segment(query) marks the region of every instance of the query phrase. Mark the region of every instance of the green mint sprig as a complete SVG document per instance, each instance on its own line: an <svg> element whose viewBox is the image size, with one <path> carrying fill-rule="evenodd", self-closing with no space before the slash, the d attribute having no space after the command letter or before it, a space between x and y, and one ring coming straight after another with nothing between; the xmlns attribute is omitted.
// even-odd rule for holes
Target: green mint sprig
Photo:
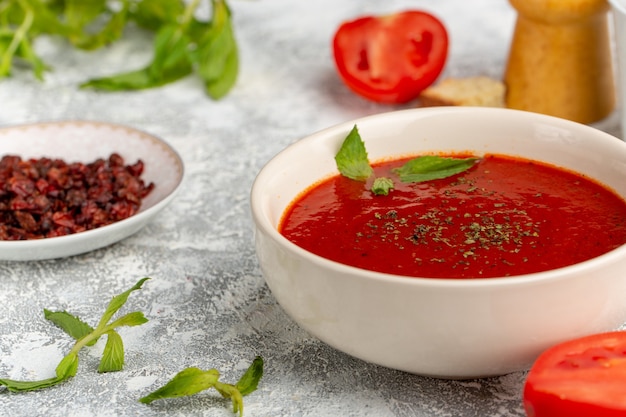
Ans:
<svg viewBox="0 0 626 417"><path fill-rule="evenodd" d="M470 169L480 159L475 157L463 158L454 158L435 155L424 155L410 160L400 167L393 170L402 183L415 183L446 178ZM365 145L355 125L343 142L335 158L336 164L341 175L354 180L365 181L373 175L374 171L369 162ZM394 187L393 179L385 177L374 178L370 191L376 195L387 195Z"/></svg>
<svg viewBox="0 0 626 417"><path fill-rule="evenodd" d="M156 400L169 398L173 398L193 395L205 390L213 388L217 390L224 398L231 399L233 406L233 412L243 416L243 396L255 391L263 374L263 359L258 355L236 384L228 384L219 381L220 373L215 369L204 370L194 367L187 368L179 372L168 382L163 386L144 397L139 400L141 403L149 404Z"/></svg>
<svg viewBox="0 0 626 417"><path fill-rule="evenodd" d="M399 177L402 182L407 183L414 183L446 178L465 171L474 165L478 158L455 158L432 155L426 155L410 160L402 166L393 170Z"/></svg>
<svg viewBox="0 0 626 417"><path fill-rule="evenodd" d="M181 79L195 72L202 79L206 93L216 100L226 95L235 84L239 67L238 50L228 7L225 0L210 0L212 9L211 20L202 22L194 16L201 0L184 1L180 0L99 0L79 1L13 0L0 3L0 79L10 76L17 63L29 65L37 79L43 80L48 67L36 53L33 45L38 36L46 35L60 37L76 48L84 50L95 50L111 44L123 37L125 28L131 23L154 33L153 60L144 68L84 82L80 87L111 91L137 90L158 87Z"/></svg>
<svg viewBox="0 0 626 417"><path fill-rule="evenodd" d="M124 368L124 348L122 339L116 329L123 326L135 326L143 324L148 321L141 312L132 312L113 320L113 316L123 307L132 292L140 289L147 278L143 278L128 290L112 298L95 329L80 319L64 311L52 311L44 309L44 317L59 327L76 341L70 352L57 364L54 377L35 381L23 381L8 379L0 379L0 386L5 386L9 391L16 392L31 391L53 386L65 381L76 375L79 361L78 354L82 348L94 345L102 335L107 335L107 340L98 369L99 373L118 371ZM215 369L204 371L197 368L188 368L180 372L164 386L142 398L138 401L147 404L159 399L187 396L212 388L216 389L224 398L231 399L233 406L233 412L243 416L243 397L256 390L263 373L263 359L258 355L236 384L230 384L219 381L220 373Z"/></svg>
<svg viewBox="0 0 626 417"><path fill-rule="evenodd" d="M336 164L342 175L351 179L359 181L365 181L373 174L373 170L369 163L367 151L359 133L356 124L343 142L340 149L335 157Z"/></svg>
<svg viewBox="0 0 626 417"><path fill-rule="evenodd" d="M78 353L84 347L94 345L101 336L106 335L107 340L98 370L98 372L109 372L122 370L124 363L124 349L122 339L116 329L123 326L135 326L143 324L148 321L141 312L133 312L111 321L116 312L124 305L132 292L141 288L143 283L150 278L142 278L132 288L112 298L97 326L93 328L78 318L64 311L56 312L44 309L44 316L77 341L69 352L61 361L55 369L56 377L35 381L20 381L9 379L0 379L0 385L4 386L9 390L14 392L35 390L56 385L76 375L79 361Z"/></svg>

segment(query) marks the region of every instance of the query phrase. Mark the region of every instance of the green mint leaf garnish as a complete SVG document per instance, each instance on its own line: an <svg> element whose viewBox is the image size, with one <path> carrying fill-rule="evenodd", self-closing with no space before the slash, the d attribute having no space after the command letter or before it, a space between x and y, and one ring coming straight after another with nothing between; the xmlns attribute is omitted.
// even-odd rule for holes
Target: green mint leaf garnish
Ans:
<svg viewBox="0 0 626 417"><path fill-rule="evenodd" d="M393 169L394 173L398 175L401 182L408 183L414 183L446 178L465 171L473 166L479 158L455 158L432 155L427 155L412 159L401 167ZM374 172L369 162L365 145L355 125L342 144L341 148L335 157L337 167L342 176L359 181L364 181L371 177ZM374 195L387 195L394 187L393 179L384 177L374 179L371 190Z"/></svg>
<svg viewBox="0 0 626 417"><path fill-rule="evenodd" d="M179 372L168 382L163 386L143 397L139 401L146 404L149 404L156 400L186 396L190 396L211 388L215 389L225 398L231 399L233 406L233 412L243 416L243 397L256 389L263 374L263 361L261 357L256 357L251 365L235 385L224 383L219 381L220 373L215 369L204 370L194 367L187 368Z"/></svg>
<svg viewBox="0 0 626 417"><path fill-rule="evenodd" d="M143 278L128 290L112 298L107 307L99 323L95 328L91 328L88 324L66 312L54 312L44 309L44 317L60 327L76 340L70 351L60 362L55 369L56 377L37 381L19 381L8 379L0 379L0 385L5 386L10 392L31 391L52 386L67 380L76 375L79 363L78 353L83 347L93 345L101 336L106 335L107 341L98 372L108 372L122 369L124 362L124 356L122 339L114 329L123 326L136 326L148 321L141 312L130 313L112 322L110 321L113 316L126 302L131 293L141 288L143 283L150 278Z"/></svg>
<svg viewBox="0 0 626 417"><path fill-rule="evenodd" d="M98 371L99 373L120 371L123 367L124 363L124 350L122 338L118 333L112 330L106 333L107 340L99 366Z"/></svg>
<svg viewBox="0 0 626 417"><path fill-rule="evenodd" d="M140 325L149 322L142 312L133 312L117 319L111 323L108 327L115 328L119 327L126 326L130 327Z"/></svg>
<svg viewBox="0 0 626 417"><path fill-rule="evenodd" d="M74 339L78 340L95 330L92 327L78 318L64 311L55 312L45 309L44 310L44 317L65 331L70 336ZM89 345L95 344L97 340L94 339Z"/></svg>
<svg viewBox="0 0 626 417"><path fill-rule="evenodd" d="M263 359L259 356L257 356L246 372L242 376L236 384L237 388L241 393L244 396L256 390L259 382L263 374Z"/></svg>
<svg viewBox="0 0 626 417"><path fill-rule="evenodd" d="M365 145L361 138L356 125L355 125L343 142L339 151L335 157L336 164L338 169L342 175L351 179L359 181L364 181L373 174L373 170L369 163Z"/></svg>
<svg viewBox="0 0 626 417"><path fill-rule="evenodd" d="M390 191L394 188L394 183L390 178L384 177L377 177L374 181L371 188L372 193L376 195L388 195Z"/></svg>
<svg viewBox="0 0 626 417"><path fill-rule="evenodd" d="M402 166L393 170L400 178L403 183L420 182L446 178L464 171L472 167L478 159L476 158L453 158L430 155L426 155L411 160Z"/></svg>
<svg viewBox="0 0 626 417"><path fill-rule="evenodd" d="M143 403L148 404L156 400L168 398L173 398L185 396L190 396L213 387L218 380L220 375L218 371L214 369L210 369L205 371L195 367L190 367L179 372L165 385L160 388L141 398L139 401Z"/></svg>
<svg viewBox="0 0 626 417"><path fill-rule="evenodd" d="M139 280L135 285L128 290L112 298L103 315L100 321L96 330L102 330L106 325L114 314L125 304L131 292L141 289L144 282L150 278L144 278Z"/></svg>

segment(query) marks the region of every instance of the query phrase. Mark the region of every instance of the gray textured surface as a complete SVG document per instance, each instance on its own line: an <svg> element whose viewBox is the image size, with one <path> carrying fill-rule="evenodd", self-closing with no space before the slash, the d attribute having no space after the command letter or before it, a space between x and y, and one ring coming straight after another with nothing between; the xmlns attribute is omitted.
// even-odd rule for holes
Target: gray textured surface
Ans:
<svg viewBox="0 0 626 417"><path fill-rule="evenodd" d="M126 311L141 309L151 321L143 326L121 330L128 356L124 371L101 375L95 372L103 343L82 352L79 374L68 383L46 390L22 394L0 392L0 416L231 416L228 404L212 392L146 406L136 400L185 367L219 368L227 380L234 381L256 355L264 356L267 371L258 390L245 399L246 416L522 416L521 395L524 372L483 380L461 381L434 380L371 365L333 350L306 334L285 315L265 285L255 260L248 196L253 179L264 163L288 144L312 132L349 119L393 109L363 101L347 91L335 75L329 46L332 35L340 21L367 13L383 13L421 6L439 15L450 29L451 47L446 76L488 75L501 77L515 16L504 0L437 1L230 0L241 53L241 71L237 87L222 101L214 102L205 97L198 81L192 78L152 91L109 94L78 90L76 84L90 77L139 67L150 59L149 38L139 33L109 49L91 53L74 52L54 38L41 41L37 48L54 69L43 83L35 82L28 71L17 71L12 79L0 82L0 126L45 120L72 119L100 120L130 125L161 136L178 150L186 164L187 178L176 200L156 220L138 234L108 248L72 258L38 262L0 262L0 376L29 379L49 377L72 343L62 332L43 319L42 308L65 309L94 324L111 296L128 288L144 275L154 278L130 297ZM614 114L600 126L614 135L619 129Z"/></svg>

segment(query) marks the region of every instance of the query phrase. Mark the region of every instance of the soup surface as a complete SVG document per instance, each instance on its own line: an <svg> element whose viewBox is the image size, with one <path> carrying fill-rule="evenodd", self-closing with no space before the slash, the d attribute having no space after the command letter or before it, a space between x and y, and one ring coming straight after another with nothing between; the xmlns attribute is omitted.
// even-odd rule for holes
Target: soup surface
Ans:
<svg viewBox="0 0 626 417"><path fill-rule="evenodd" d="M341 263L370 270L407 276L437 278L487 278L519 275L559 268L596 257L626 243L626 202L605 187L578 174L533 161L498 155L489 155L482 158L469 170L448 178L419 183L403 183L395 180L395 188L387 196L375 195L369 190L372 181L360 182L338 175L313 186L297 198L286 211L278 230L287 238L308 251ZM372 165L376 176L394 177L392 169L402 165L407 158Z"/></svg>

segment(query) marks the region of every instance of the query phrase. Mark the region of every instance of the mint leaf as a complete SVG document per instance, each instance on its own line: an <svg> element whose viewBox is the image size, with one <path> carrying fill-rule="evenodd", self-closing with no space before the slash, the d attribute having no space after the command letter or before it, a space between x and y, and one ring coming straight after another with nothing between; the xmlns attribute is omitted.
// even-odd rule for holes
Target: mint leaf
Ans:
<svg viewBox="0 0 626 417"><path fill-rule="evenodd" d="M140 280L132 287L128 290L112 298L99 323L98 327L100 327L107 323L111 318L126 302L130 294L134 291L141 289L144 282L150 279L146 277Z"/></svg>
<svg viewBox="0 0 626 417"><path fill-rule="evenodd" d="M53 312L44 308L44 317L65 331L69 335L76 340L80 339L93 331L93 328L78 318L64 311ZM94 340L87 345L90 346L95 344L97 340Z"/></svg>
<svg viewBox="0 0 626 417"><path fill-rule="evenodd" d="M372 193L376 195L388 195L390 191L394 188L394 184L392 180L386 177L379 177L374 180L371 189Z"/></svg>
<svg viewBox="0 0 626 417"><path fill-rule="evenodd" d="M188 49L190 45L190 40L182 27L178 24L172 24L164 26L160 29L155 40L155 56L147 69L153 81L157 83L162 82L170 82L178 79L191 73L193 68L190 59Z"/></svg>
<svg viewBox="0 0 626 417"><path fill-rule="evenodd" d="M259 382L263 375L263 367L264 363L262 358L258 355L253 362L247 370L242 376L236 384L236 387L241 393L244 396L256 390Z"/></svg>
<svg viewBox="0 0 626 417"><path fill-rule="evenodd" d="M399 176L401 181L405 183L422 182L437 179L443 179L462 172L472 167L479 158L453 158L430 155L426 155L411 160L402 166L393 170Z"/></svg>
<svg viewBox="0 0 626 417"><path fill-rule="evenodd" d="M65 356L57 366L56 370L56 374L59 382L69 378L75 376L77 372L79 359L78 358L78 354L76 351L72 351Z"/></svg>
<svg viewBox="0 0 626 417"><path fill-rule="evenodd" d="M98 370L99 373L119 371L123 369L124 361L124 350L122 338L118 333L113 330L106 333L107 337L107 342L104 349L103 356L101 359Z"/></svg>
<svg viewBox="0 0 626 417"><path fill-rule="evenodd" d="M119 39L122 35L127 22L128 6L124 1L124 7L118 12L113 14L108 21L99 32L92 34L87 34L83 33L73 42L78 48L86 50L94 50L110 44ZM80 2L88 3L83 0Z"/></svg>
<svg viewBox="0 0 626 417"><path fill-rule="evenodd" d="M139 401L143 403L148 404L158 399L173 398L184 396L189 396L213 387L218 380L220 375L217 370L213 369L205 371L195 367L191 367L183 370L178 373L164 386L141 398Z"/></svg>
<svg viewBox="0 0 626 417"><path fill-rule="evenodd" d="M233 406L233 412L243 416L243 397L256 389L263 374L263 359L258 355L250 366L235 385L230 384L219 381L220 373L215 369L210 369L205 371L195 367L187 368L177 374L164 386L141 398L139 401L148 405L155 400L162 399L193 395L207 389L214 388L225 398L231 399Z"/></svg>
<svg viewBox="0 0 626 417"><path fill-rule="evenodd" d="M137 90L150 88L156 86L149 73L148 68L143 68L143 69L127 72L108 77L97 78L89 80L81 84L79 88L92 88L105 91L114 91Z"/></svg>
<svg viewBox="0 0 626 417"><path fill-rule="evenodd" d="M212 0L212 20L210 24L202 24L195 19L191 27L190 33L197 46L191 55L200 76L204 81L207 94L214 99L218 99L224 96L232 87L237 79L239 63L237 46L230 17L230 11L224 0Z"/></svg>
<svg viewBox="0 0 626 417"><path fill-rule="evenodd" d="M57 377L42 380L34 381L21 381L9 379L0 379L0 384L6 387L9 391L14 392L23 392L36 390L53 386L57 384L62 381Z"/></svg>
<svg viewBox="0 0 626 417"><path fill-rule="evenodd" d="M132 312L116 320L108 325L107 327L112 329L123 326L128 326L130 327L140 325L149 322L142 312Z"/></svg>
<svg viewBox="0 0 626 417"><path fill-rule="evenodd" d="M155 52L152 62L143 69L131 71L107 77L93 79L81 84L80 88L93 88L102 90L113 91L140 90L164 85L180 79L192 73L193 69L188 50L189 40L177 23L161 27L155 38L154 47Z"/></svg>
<svg viewBox="0 0 626 417"><path fill-rule="evenodd" d="M360 181L364 181L373 174L373 170L369 163L367 152L356 125L355 125L343 142L339 151L335 157L336 164L338 169L342 175L351 179Z"/></svg>

